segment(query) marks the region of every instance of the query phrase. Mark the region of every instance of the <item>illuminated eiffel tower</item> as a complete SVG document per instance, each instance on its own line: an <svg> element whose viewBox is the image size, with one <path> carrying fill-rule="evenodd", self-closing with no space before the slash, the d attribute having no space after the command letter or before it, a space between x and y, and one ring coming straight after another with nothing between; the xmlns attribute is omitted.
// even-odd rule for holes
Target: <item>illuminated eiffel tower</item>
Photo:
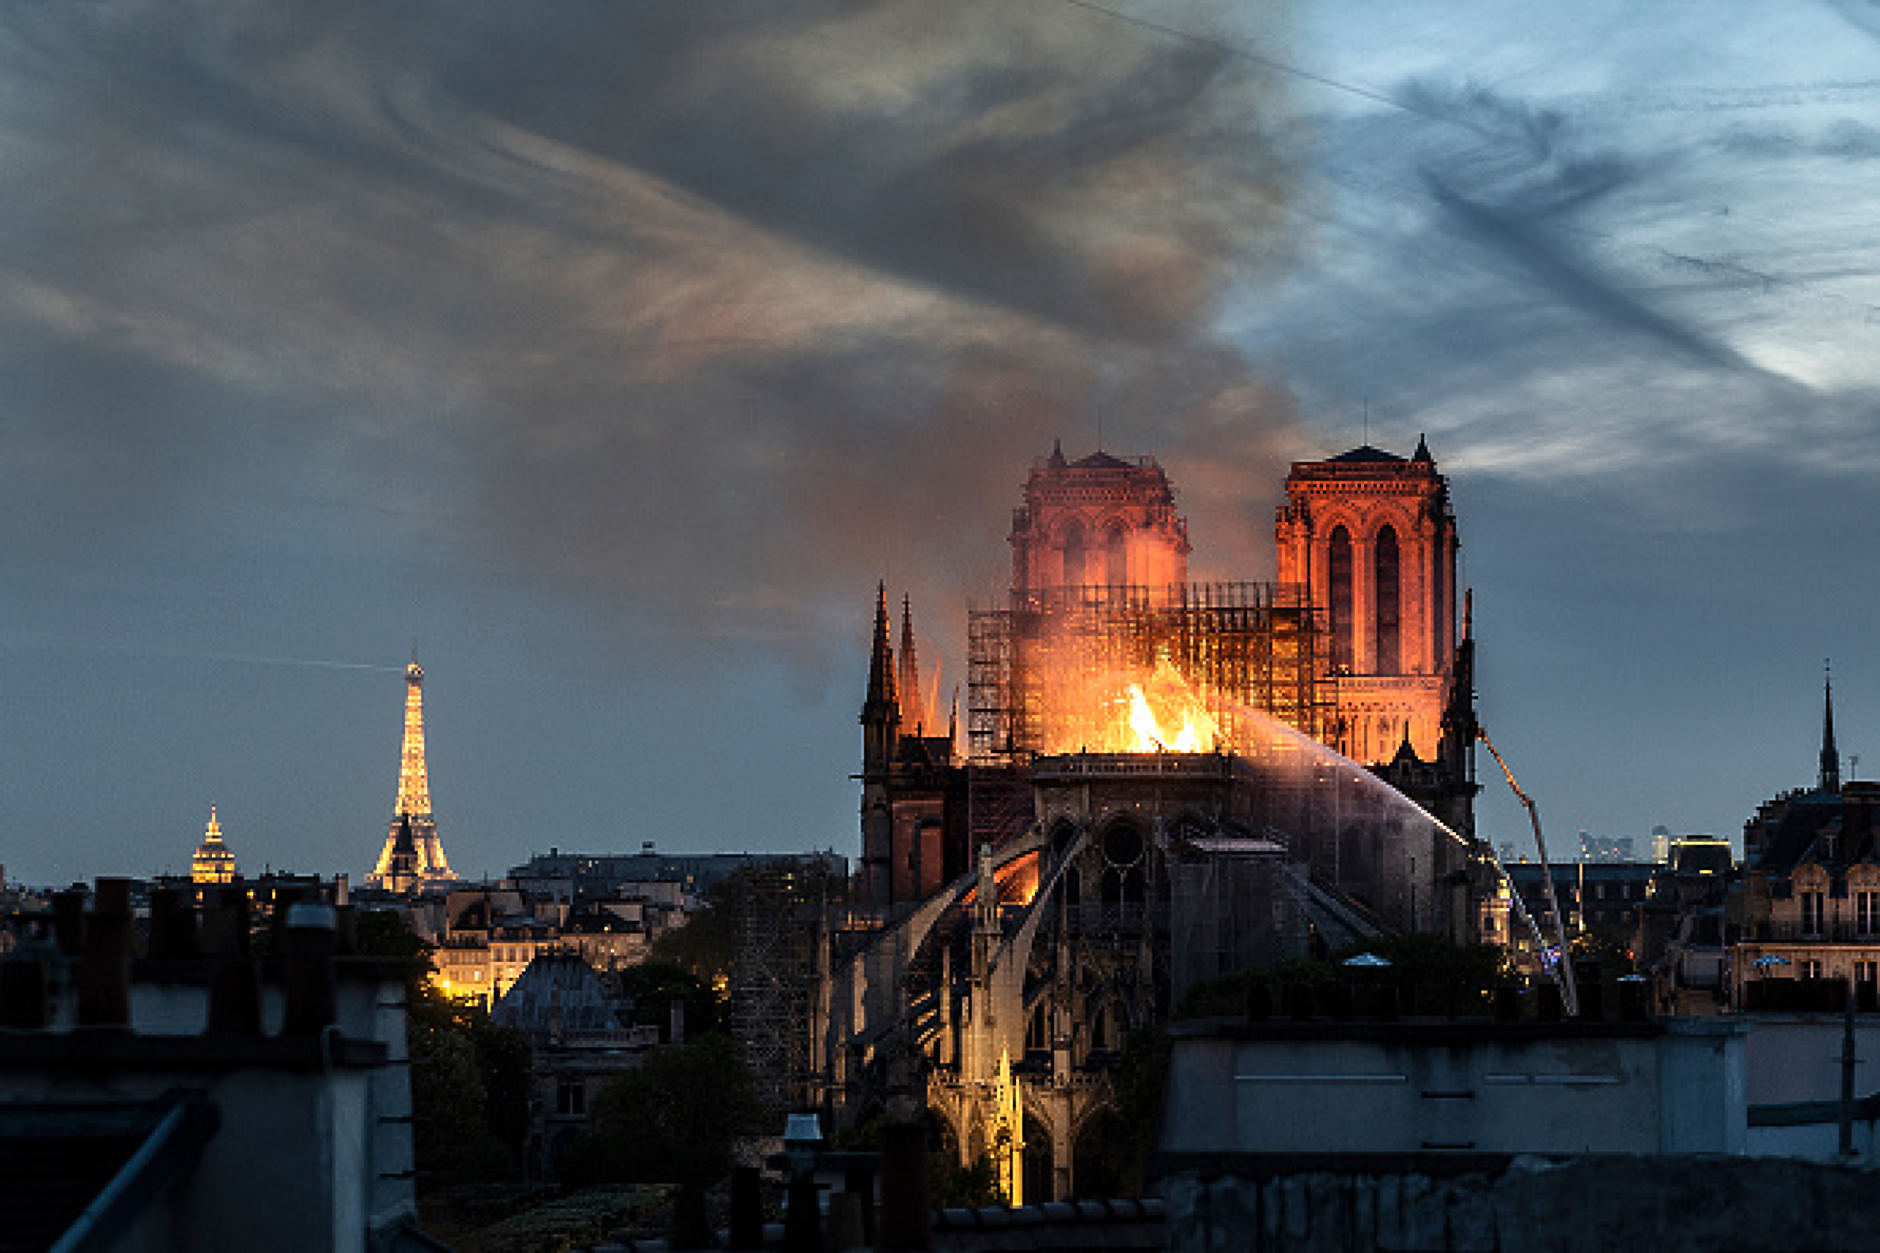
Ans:
<svg viewBox="0 0 1880 1253"><path fill-rule="evenodd" d="M422 694L423 671L414 652L412 661L405 673L407 686L402 747L397 798L388 836L375 868L366 878L367 885L399 892L408 892L428 881L451 880L458 878L447 863L432 814L426 766Z"/></svg>

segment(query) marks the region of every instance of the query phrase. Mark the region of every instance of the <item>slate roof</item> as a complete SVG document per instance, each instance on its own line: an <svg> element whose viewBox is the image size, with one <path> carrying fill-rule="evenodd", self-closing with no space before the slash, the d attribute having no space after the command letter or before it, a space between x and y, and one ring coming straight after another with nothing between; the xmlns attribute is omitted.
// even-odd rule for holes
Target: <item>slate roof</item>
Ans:
<svg viewBox="0 0 1880 1253"><path fill-rule="evenodd" d="M1336 463L1402 463L1406 459L1366 444L1327 460Z"/></svg>
<svg viewBox="0 0 1880 1253"><path fill-rule="evenodd" d="M1071 463L1072 468L1087 469L1131 469L1136 468L1130 463L1105 452L1099 451Z"/></svg>
<svg viewBox="0 0 1880 1253"><path fill-rule="evenodd" d="M53 1247L109 1247L178 1173L194 1162L219 1121L213 1107L201 1095L180 1093L172 1100L97 1103L11 1103L0 1110L0 1250L41 1250Z"/></svg>
<svg viewBox="0 0 1880 1253"><path fill-rule="evenodd" d="M1811 860L1839 868L1873 856L1876 850L1869 806L1847 806L1840 794L1813 790L1790 797L1766 837L1755 869L1768 876L1788 875L1797 866ZM1821 836L1832 828L1839 828L1840 839L1833 858L1827 857Z"/></svg>
<svg viewBox="0 0 1880 1253"><path fill-rule="evenodd" d="M573 953L545 953L537 955L491 1011L492 1023L539 1034L553 1030L555 1014L559 1013L561 1031L574 1032L620 1030L623 1026L613 1002L591 965Z"/></svg>

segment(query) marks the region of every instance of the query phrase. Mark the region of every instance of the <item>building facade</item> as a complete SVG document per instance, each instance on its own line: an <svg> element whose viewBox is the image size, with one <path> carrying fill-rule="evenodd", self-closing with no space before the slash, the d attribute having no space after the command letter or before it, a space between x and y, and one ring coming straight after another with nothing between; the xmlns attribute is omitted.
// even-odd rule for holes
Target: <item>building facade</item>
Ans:
<svg viewBox="0 0 1880 1253"><path fill-rule="evenodd" d="M1013 551L1013 596L1025 599L1077 594L1081 589L1131 587L1161 598L1187 581L1187 557L1190 551L1185 521L1177 514L1173 487L1153 457L1125 459L1100 451L1071 463L1056 446L1051 456L1033 465L1008 539Z"/></svg>
<svg viewBox="0 0 1880 1253"><path fill-rule="evenodd" d="M1742 886L1730 909L1729 977L1734 1005L1751 1009L1836 1009L1850 990L1863 1010L1880 1009L1880 782L1842 781L1834 732L1831 685L1826 685L1819 771L1814 788L1794 790L1765 802L1745 825Z"/></svg>
<svg viewBox="0 0 1880 1253"><path fill-rule="evenodd" d="M1290 565L1298 583L1193 585L1185 581L1190 542L1167 476L1152 458L1052 456L1034 465L1012 528L1013 582L1003 607L969 613L968 736L934 734L911 655L911 612L905 602L898 660L885 586L877 591L862 729L861 857L855 908L832 921L819 961L811 1088L802 1095L843 1122L860 1122L914 1093L964 1162L989 1152L1010 1196L1057 1200L1104 1190L1091 1147L1113 1136L1113 1073L1130 1030L1160 1021L1189 986L1229 972L1395 931L1476 938L1485 860L1473 840L1473 706L1467 634L1454 620L1454 522L1426 447L1410 463L1370 449L1294 468L1296 483L1317 483L1300 525L1362 533L1368 554L1402 531L1395 568L1372 559L1361 593L1338 601L1346 639L1364 638L1371 694L1389 693L1392 737L1370 770L1334 752L1352 669L1332 663L1327 608L1315 601L1309 554ZM1320 595L1347 586L1321 577Z"/></svg>
<svg viewBox="0 0 1880 1253"><path fill-rule="evenodd" d="M1436 759L1458 641L1456 558L1459 541L1446 483L1422 439L1409 460L1367 445L1326 460L1294 463L1275 522L1279 581L1305 588L1307 599L1325 614L1332 670L1338 677L1336 747L1357 761L1387 761L1406 739L1424 762Z"/></svg>

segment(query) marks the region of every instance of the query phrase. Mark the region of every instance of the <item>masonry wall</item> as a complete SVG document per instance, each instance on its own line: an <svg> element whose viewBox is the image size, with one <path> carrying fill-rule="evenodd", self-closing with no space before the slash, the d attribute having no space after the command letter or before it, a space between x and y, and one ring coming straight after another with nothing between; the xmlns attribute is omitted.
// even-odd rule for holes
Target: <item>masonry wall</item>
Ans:
<svg viewBox="0 0 1880 1253"><path fill-rule="evenodd" d="M1595 1156L1561 1161L1522 1157L1391 1168L1285 1166L1222 1162L1218 1172L1179 1171L1164 1179L1166 1248L1173 1253L1368 1253L1372 1250L1456 1251L1462 1253L1547 1253L1584 1250L1649 1249L1656 1253L1713 1253L1717 1250L1809 1249L1821 1252L1875 1248L1871 1171L1803 1162L1681 1156L1635 1157Z"/></svg>
<svg viewBox="0 0 1880 1253"><path fill-rule="evenodd" d="M1741 1024L1717 1020L1690 1020L1657 1024L1420 1022L1292 1022L1199 1024L1175 1030L1165 1105L1164 1151L1173 1154L1413 1153L1434 1150L1480 1153L1742 1153L1746 1147Z"/></svg>

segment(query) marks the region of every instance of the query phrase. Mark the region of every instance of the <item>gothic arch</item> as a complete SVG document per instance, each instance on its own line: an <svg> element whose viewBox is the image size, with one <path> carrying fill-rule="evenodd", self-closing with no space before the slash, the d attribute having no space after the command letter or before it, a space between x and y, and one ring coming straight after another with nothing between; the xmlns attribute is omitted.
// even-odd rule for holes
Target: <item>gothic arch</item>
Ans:
<svg viewBox="0 0 1880 1253"><path fill-rule="evenodd" d="M1130 583L1128 544L1130 527L1123 519L1111 517L1103 522L1100 532L1103 542L1104 580L1105 584L1112 587L1123 587Z"/></svg>
<svg viewBox="0 0 1880 1253"><path fill-rule="evenodd" d="M1405 554L1397 529L1387 523L1376 530L1370 555L1372 565L1371 578L1373 592L1372 631L1373 671L1378 674L1395 675L1402 673L1403 605Z"/></svg>
<svg viewBox="0 0 1880 1253"><path fill-rule="evenodd" d="M1060 542L1055 546L1061 557L1061 583L1067 587L1079 587L1087 583L1089 551L1088 538L1089 532L1080 518L1072 518L1062 529Z"/></svg>
<svg viewBox="0 0 1880 1253"><path fill-rule="evenodd" d="M1335 670L1351 670L1355 663L1355 613L1357 580L1356 549L1351 530L1341 522L1327 532L1325 569L1327 610L1331 635L1332 663Z"/></svg>
<svg viewBox="0 0 1880 1253"><path fill-rule="evenodd" d="M1364 537L1375 542L1380 532L1387 528L1393 529L1400 539L1406 535L1414 536L1418 533L1417 522L1417 511L1395 500L1383 499L1377 501L1372 507L1364 511L1362 528Z"/></svg>

